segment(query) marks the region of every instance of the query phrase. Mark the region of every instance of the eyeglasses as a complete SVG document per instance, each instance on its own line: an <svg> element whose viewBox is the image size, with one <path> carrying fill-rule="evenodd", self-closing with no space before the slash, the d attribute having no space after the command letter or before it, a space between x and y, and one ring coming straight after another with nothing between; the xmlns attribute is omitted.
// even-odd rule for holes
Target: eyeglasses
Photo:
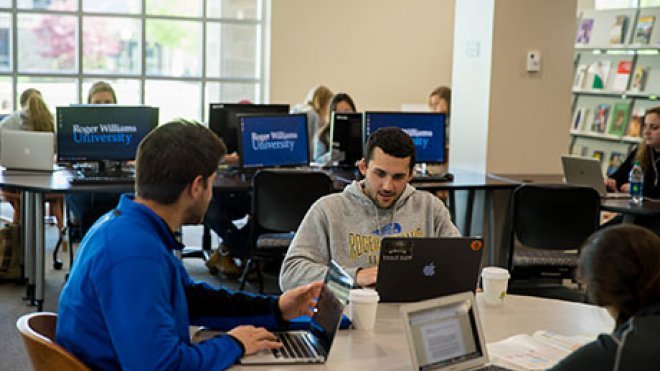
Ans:
<svg viewBox="0 0 660 371"><path fill-rule="evenodd" d="M651 131L655 131L659 129L660 129L660 124L650 123L649 124L645 123L642 128L642 130L650 129Z"/></svg>

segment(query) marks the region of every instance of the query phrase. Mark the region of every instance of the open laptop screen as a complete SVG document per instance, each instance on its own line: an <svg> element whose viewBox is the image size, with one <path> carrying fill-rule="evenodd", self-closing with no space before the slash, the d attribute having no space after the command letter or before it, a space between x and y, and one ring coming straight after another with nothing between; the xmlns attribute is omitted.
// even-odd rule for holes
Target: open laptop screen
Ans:
<svg viewBox="0 0 660 371"><path fill-rule="evenodd" d="M475 319L475 313L472 307L472 301L468 299L464 301L449 303L409 313L408 318L413 343L420 370L434 369L444 367L482 357L484 356L479 340L479 336Z"/></svg>
<svg viewBox="0 0 660 371"><path fill-rule="evenodd" d="M363 155L363 115L360 113L342 113L332 112L330 126L333 155L333 161L337 161L338 166L354 168L357 161L361 159Z"/></svg>
<svg viewBox="0 0 660 371"><path fill-rule="evenodd" d="M323 349L329 351L332 342L341 320L343 310L348 301L349 293L353 283L349 276L332 260L329 265L324 284L321 290L317 304L317 309L312 317L310 331L315 335Z"/></svg>

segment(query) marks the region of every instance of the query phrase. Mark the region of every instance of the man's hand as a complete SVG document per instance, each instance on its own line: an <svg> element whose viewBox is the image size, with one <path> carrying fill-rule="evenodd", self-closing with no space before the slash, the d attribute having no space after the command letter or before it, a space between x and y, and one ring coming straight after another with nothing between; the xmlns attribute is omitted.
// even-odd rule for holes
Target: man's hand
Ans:
<svg viewBox="0 0 660 371"><path fill-rule="evenodd" d="M361 269L357 272L355 281L357 286L366 287L373 286L376 284L378 268L376 267L367 268Z"/></svg>
<svg viewBox="0 0 660 371"><path fill-rule="evenodd" d="M629 192L630 190L630 183L626 183L624 184L620 187L620 191L623 192Z"/></svg>
<svg viewBox="0 0 660 371"><path fill-rule="evenodd" d="M283 320L287 321L293 318L305 315L311 316L314 313L312 309L316 307L316 299L319 295L323 282L319 281L295 288L287 291L280 296L278 300L278 304L282 315Z"/></svg>
<svg viewBox="0 0 660 371"><path fill-rule="evenodd" d="M265 349L276 349L281 347L282 345L272 333L268 332L265 328L261 327L258 328L253 326L239 326L228 332L228 333L240 341L243 345L245 349L245 355L252 354Z"/></svg>
<svg viewBox="0 0 660 371"><path fill-rule="evenodd" d="M607 178L605 182L606 188L609 190L613 191L617 191L617 183L615 179L611 178Z"/></svg>

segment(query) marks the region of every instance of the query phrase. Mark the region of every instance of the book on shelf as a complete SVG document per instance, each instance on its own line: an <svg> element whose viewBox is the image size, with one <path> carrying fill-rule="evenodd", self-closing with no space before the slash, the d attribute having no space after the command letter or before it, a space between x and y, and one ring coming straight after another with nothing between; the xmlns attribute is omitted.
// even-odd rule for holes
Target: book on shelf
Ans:
<svg viewBox="0 0 660 371"><path fill-rule="evenodd" d="M577 68L575 74L573 85L574 90L575 89L583 89L584 87L588 72L588 68L589 66L585 64L580 64Z"/></svg>
<svg viewBox="0 0 660 371"><path fill-rule="evenodd" d="M634 107L630 116L630 121L626 132L626 136L633 137L641 137L641 129L644 118L645 113L645 109L641 107Z"/></svg>
<svg viewBox="0 0 660 371"><path fill-rule="evenodd" d="M630 87L630 90L634 92L640 92L644 90L648 74L648 68L640 65L635 67Z"/></svg>
<svg viewBox="0 0 660 371"><path fill-rule="evenodd" d="M627 127L629 112L630 108L630 104L626 102L616 102L614 106L610 115L610 119L607 132L608 134L617 136L621 136L625 135Z"/></svg>
<svg viewBox="0 0 660 371"><path fill-rule="evenodd" d="M632 64L632 60L625 60L619 62L617 66L616 72L612 83L611 90L615 91L619 91L621 92L626 90L628 83L629 78L631 74Z"/></svg>
<svg viewBox="0 0 660 371"><path fill-rule="evenodd" d="M580 20L576 42L576 43L581 44L588 44L590 40L591 36L591 32L593 27L594 19L592 18L584 18Z"/></svg>
<svg viewBox="0 0 660 371"><path fill-rule="evenodd" d="M595 62L590 65L588 70L591 80L590 87L594 89L603 89L606 87L611 65L611 61L607 60L600 60Z"/></svg>
<svg viewBox="0 0 660 371"><path fill-rule="evenodd" d="M592 157L598 160L601 164L602 165L603 160L604 156L604 152L599 150L595 150L592 154Z"/></svg>
<svg viewBox="0 0 660 371"><path fill-rule="evenodd" d="M651 37L655 19L655 16L639 16L635 32L634 39L633 43L638 44L649 44Z"/></svg>
<svg viewBox="0 0 660 371"><path fill-rule="evenodd" d="M606 127L608 122L611 105L607 104L599 104L596 108L593 119L591 129L592 132L601 134L605 133Z"/></svg>
<svg viewBox="0 0 660 371"><path fill-rule="evenodd" d="M614 23L610 31L610 36L609 43L614 45L623 44L625 39L628 23L628 16L624 15L616 15Z"/></svg>
<svg viewBox="0 0 660 371"><path fill-rule="evenodd" d="M584 130L584 123L587 122L587 118L586 118L589 112L589 109L585 107L580 107L576 109L573 119L572 123L571 130L575 132L582 131Z"/></svg>
<svg viewBox="0 0 660 371"><path fill-rule="evenodd" d="M489 343L487 346L489 355L492 362L498 365L510 367L515 369L536 370L543 370L551 368L571 353L586 344L592 340L592 336L566 336L547 331L541 330L533 333L532 335L522 334L512 336L494 343Z"/></svg>
<svg viewBox="0 0 660 371"><path fill-rule="evenodd" d="M606 172L608 176L612 175L620 166L624 159L624 154L619 152L612 152L610 155L607 171Z"/></svg>

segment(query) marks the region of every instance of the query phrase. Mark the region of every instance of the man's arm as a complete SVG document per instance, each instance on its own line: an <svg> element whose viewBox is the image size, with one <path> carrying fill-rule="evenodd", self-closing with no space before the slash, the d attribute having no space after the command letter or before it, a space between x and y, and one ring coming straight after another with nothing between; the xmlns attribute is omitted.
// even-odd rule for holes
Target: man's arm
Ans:
<svg viewBox="0 0 660 371"><path fill-rule="evenodd" d="M448 210L442 201L436 197L433 197L433 201L432 205L435 218L435 225L434 227L435 237L459 237L461 236L460 232L456 226L452 223L450 214Z"/></svg>

